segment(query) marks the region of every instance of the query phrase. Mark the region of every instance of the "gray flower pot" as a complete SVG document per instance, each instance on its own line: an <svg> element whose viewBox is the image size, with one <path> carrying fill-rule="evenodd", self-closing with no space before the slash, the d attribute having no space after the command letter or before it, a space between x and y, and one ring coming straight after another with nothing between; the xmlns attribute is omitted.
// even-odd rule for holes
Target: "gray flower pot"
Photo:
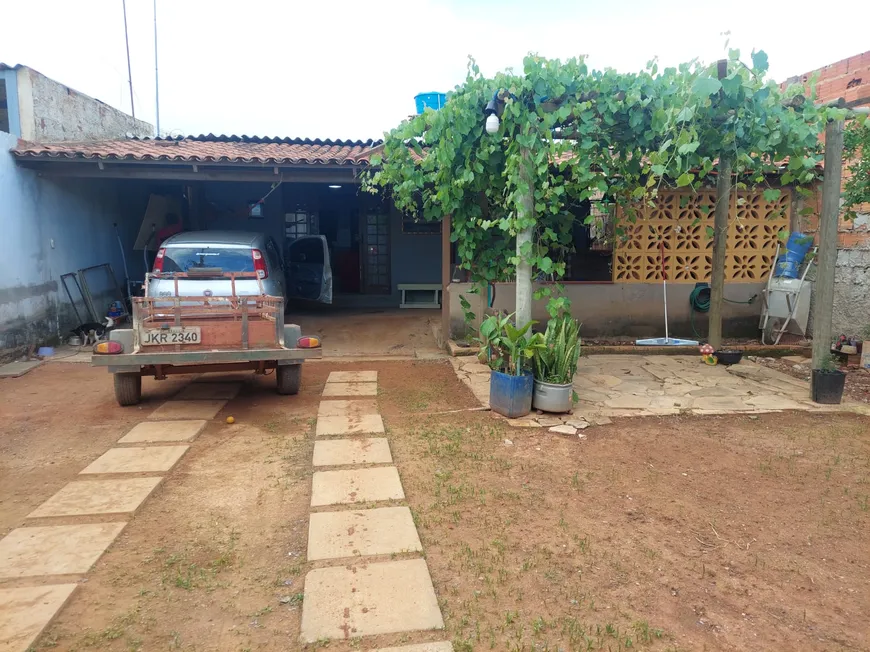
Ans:
<svg viewBox="0 0 870 652"><path fill-rule="evenodd" d="M572 398L573 392L573 384L553 384L535 380L532 401L533 408L548 412L559 413L563 413L571 411L573 404Z"/></svg>

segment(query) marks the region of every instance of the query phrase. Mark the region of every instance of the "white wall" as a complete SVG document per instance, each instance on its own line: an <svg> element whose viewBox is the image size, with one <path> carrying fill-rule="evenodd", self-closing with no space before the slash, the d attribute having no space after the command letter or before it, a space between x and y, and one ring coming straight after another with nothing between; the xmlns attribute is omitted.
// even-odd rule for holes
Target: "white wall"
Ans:
<svg viewBox="0 0 870 652"><path fill-rule="evenodd" d="M25 345L45 343L64 334L76 324L67 298L60 283L60 274L107 262L111 263L119 282L124 283L123 262L113 223L117 222L127 250L131 247L139 221L129 218L141 210L134 206L126 208L123 186L112 182L77 179L53 180L37 176L35 172L17 167L8 150L17 144L16 137L0 131L0 233L3 239L0 261L0 356L4 349L19 349ZM131 274L138 272L140 265L133 259Z"/></svg>

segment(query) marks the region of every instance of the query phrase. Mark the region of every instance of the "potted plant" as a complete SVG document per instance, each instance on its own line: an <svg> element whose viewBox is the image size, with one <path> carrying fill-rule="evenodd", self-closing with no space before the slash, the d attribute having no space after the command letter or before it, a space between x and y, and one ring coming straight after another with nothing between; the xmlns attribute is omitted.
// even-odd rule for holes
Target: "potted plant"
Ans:
<svg viewBox="0 0 870 652"><path fill-rule="evenodd" d="M529 367L542 338L541 334L531 334L530 330L534 322L530 322L521 327L515 327L512 322L513 315L492 315L482 322L479 331L480 350L479 359L491 368L490 388L490 405L492 410L509 418L516 418L528 414L531 410L531 405L534 379Z"/></svg>
<svg viewBox="0 0 870 652"><path fill-rule="evenodd" d="M535 358L533 408L549 412L566 412L571 411L576 395L573 389L573 378L576 372L581 346L579 335L579 322L568 315L564 315L550 320L542 337L542 345L538 348Z"/></svg>
<svg viewBox="0 0 870 652"><path fill-rule="evenodd" d="M811 392L811 397L814 402L822 404L841 404L846 378L846 373L838 368L837 359L829 353L822 358L820 368L812 369Z"/></svg>

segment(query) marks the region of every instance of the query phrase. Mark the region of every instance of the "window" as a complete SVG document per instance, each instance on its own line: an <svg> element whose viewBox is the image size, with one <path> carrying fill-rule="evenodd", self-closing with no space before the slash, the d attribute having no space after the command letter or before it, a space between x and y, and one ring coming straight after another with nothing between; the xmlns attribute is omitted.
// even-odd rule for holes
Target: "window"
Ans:
<svg viewBox="0 0 870 652"><path fill-rule="evenodd" d="M166 247L163 265L163 271L168 273L175 272L187 272L200 269L213 269L219 272L255 272L251 249L214 247L205 245L198 247L181 246L177 247Z"/></svg>
<svg viewBox="0 0 870 652"><path fill-rule="evenodd" d="M574 251L565 255L566 269L564 279L568 281L609 281L613 279L611 270L613 241L613 205L600 200L594 200L577 207L572 231Z"/></svg>
<svg viewBox="0 0 870 652"><path fill-rule="evenodd" d="M0 78L0 131L10 133L9 115L8 108L8 99L5 79Z"/></svg>
<svg viewBox="0 0 870 652"><path fill-rule="evenodd" d="M406 234L413 234L428 235L441 234L442 230L441 225L441 221L426 221L416 216L403 216L402 225L402 231Z"/></svg>
<svg viewBox="0 0 870 652"><path fill-rule="evenodd" d="M309 235L318 235L318 223L317 216L304 211L299 210L297 211L285 214L285 239L290 240Z"/></svg>

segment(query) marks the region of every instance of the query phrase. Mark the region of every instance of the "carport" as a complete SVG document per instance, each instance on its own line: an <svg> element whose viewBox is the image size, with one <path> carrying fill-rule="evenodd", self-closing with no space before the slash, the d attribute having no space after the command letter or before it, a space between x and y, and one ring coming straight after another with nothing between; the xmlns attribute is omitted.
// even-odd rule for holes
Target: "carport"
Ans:
<svg viewBox="0 0 870 652"><path fill-rule="evenodd" d="M111 140L73 143L21 143L12 153L19 165L46 177L108 180L129 198L126 233L139 233L134 242L124 242L129 274L132 280L143 279L145 268L150 267L162 233L177 223L185 230L232 230L266 232L285 250L296 238L320 234L328 240L334 283L334 311L326 312L303 305L293 307L314 319L327 338L329 334L329 315L347 315L350 309L391 312L399 307L402 284L441 284L441 224L420 224L399 214L389 200L360 191L360 175L381 142L209 135L192 137ZM420 322L408 326L415 333L420 324L440 319L437 310L420 311ZM389 353L391 332L385 327L379 352Z"/></svg>

